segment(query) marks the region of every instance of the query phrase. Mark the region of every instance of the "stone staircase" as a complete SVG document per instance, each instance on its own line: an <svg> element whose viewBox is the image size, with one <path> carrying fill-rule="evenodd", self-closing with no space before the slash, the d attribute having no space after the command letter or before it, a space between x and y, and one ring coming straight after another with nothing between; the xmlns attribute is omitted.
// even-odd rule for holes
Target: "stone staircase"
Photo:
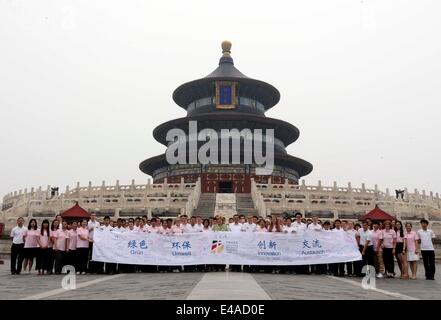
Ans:
<svg viewBox="0 0 441 320"><path fill-rule="evenodd" d="M232 217L237 213L236 210L236 194L232 193L217 193L216 196L216 202L215 215L219 215L224 217L228 219Z"/></svg>
<svg viewBox="0 0 441 320"><path fill-rule="evenodd" d="M193 215L197 216L201 216L202 218L206 218L213 217L214 215L216 203L216 194L214 193L201 193L199 200L198 205L193 214Z"/></svg>
<svg viewBox="0 0 441 320"><path fill-rule="evenodd" d="M257 211L254 207L254 203L252 199L251 194L245 193L237 193L236 196L236 210L239 215L244 215L246 216L251 214L252 215L258 215Z"/></svg>

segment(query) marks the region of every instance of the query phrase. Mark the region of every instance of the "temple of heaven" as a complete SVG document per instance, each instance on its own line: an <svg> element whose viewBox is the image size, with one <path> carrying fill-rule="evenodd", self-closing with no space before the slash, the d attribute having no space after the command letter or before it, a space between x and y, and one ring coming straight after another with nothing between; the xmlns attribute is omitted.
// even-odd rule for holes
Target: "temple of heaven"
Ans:
<svg viewBox="0 0 441 320"><path fill-rule="evenodd" d="M173 92L173 101L187 111L187 116L169 121L160 125L154 129L153 136L159 142L169 148L173 145L175 150L186 150L185 161L170 162L166 153L144 160L140 165L141 171L152 176L155 183L162 183L165 177L169 183L177 183L183 180L190 183L200 178L202 193L250 193L252 177L258 183L267 183L270 177L273 183L281 183L298 184L299 178L310 173L313 167L309 162L288 154L285 148L299 138L299 130L294 126L284 121L264 116L266 112L280 101L280 93L276 88L265 82L247 77L235 67L231 55L231 43L225 40L222 44L223 54L216 69L205 77L182 84ZM263 163L256 161L255 151L256 143L261 143L263 151L269 144L269 140L273 146L273 162L272 171L263 173L260 169ZM192 157L192 145L200 152L208 140L211 146L217 145L219 152L217 156L209 162L200 161L200 157ZM239 138L231 137L226 146L221 139L223 130L236 130L241 133ZM177 129L185 134L183 138L168 139L168 134ZM207 140L201 140L198 134L208 129L217 134L208 134ZM259 132L263 135L247 135L246 132ZM197 128L197 134L192 134L192 128ZM241 153L234 154L238 145ZM229 151L221 155L220 149ZM206 154L212 156L213 148Z"/></svg>

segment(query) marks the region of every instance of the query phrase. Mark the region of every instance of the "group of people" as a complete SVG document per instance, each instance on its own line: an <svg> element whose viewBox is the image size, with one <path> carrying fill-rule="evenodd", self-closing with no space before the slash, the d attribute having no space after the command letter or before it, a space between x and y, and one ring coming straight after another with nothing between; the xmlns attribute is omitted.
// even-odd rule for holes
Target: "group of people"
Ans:
<svg viewBox="0 0 441 320"><path fill-rule="evenodd" d="M433 243L435 236L432 230L428 228L429 222L423 218L420 222L421 229L413 232L411 223L403 224L399 221L388 221L381 222L366 220L360 224L345 220L322 221L316 216L306 220L301 213L296 213L293 221L290 217L274 216L263 217L235 215L227 221L225 217L219 216L203 219L199 217L182 215L175 219L164 219L155 218L149 219L145 216L127 219L119 218L114 222L107 215L101 224L92 213L91 218L67 222L59 215L51 222L44 220L39 228L36 219L30 219L26 228L24 218L18 218L16 227L11 230L12 243L11 252L11 274L19 274L23 271L30 273L35 259L37 274L61 274L65 265L73 265L77 273L104 273L113 274L117 272L221 271L227 268L223 265L171 266L138 266L92 261L93 239L94 230L99 228L121 233L125 232L171 234L226 231L233 232L272 232L291 233L314 232L346 232L355 238L363 259L359 261L340 263L297 266L251 266L229 265L230 271L314 274L327 274L337 276L363 276L366 272L366 267L374 266L377 277L395 277L395 258L398 265L401 279L409 279L409 266L411 271L411 279L416 279L417 263L421 251L424 263L426 280L433 280L435 273L435 253Z"/></svg>

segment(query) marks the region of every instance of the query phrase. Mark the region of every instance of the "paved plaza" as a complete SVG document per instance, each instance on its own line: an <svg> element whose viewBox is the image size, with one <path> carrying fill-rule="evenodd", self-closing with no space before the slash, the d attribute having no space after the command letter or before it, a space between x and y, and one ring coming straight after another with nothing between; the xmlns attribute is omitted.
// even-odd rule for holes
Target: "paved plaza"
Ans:
<svg viewBox="0 0 441 320"><path fill-rule="evenodd" d="M5 265L0 265L0 299L88 299L148 299L183 299L194 300L207 299L256 300L283 299L341 299L345 300L388 299L441 299L441 280L429 281L424 280L422 263L419 267L419 279L415 280L383 279L376 279L376 290L366 290L361 287L361 278L340 278L323 275L299 275L242 273L226 272L202 273L146 273L107 275L88 275L76 276L76 290L66 290L62 288L61 283L64 275L40 276L36 274L23 274L15 277L9 274L9 261L5 261ZM436 266L440 270L441 264Z"/></svg>

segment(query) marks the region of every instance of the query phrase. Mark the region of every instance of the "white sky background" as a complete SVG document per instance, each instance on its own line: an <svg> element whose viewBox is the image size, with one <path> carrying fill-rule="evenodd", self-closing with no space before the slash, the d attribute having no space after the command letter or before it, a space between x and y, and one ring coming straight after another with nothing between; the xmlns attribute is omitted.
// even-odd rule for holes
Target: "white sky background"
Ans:
<svg viewBox="0 0 441 320"><path fill-rule="evenodd" d="M75 183L100 185L102 180L113 185L118 178L123 185L135 178L138 183L145 183L148 179L138 168L139 162L166 150L152 136L152 130L160 123L186 115L171 99L172 91L182 83L205 76L216 68L221 53L220 42L225 39L233 41L232 54L236 67L248 76L269 82L281 91L281 102L266 115L288 121L301 130L300 139L286 150L314 164L314 172L305 178L308 184L316 184L319 178L328 186L335 180L343 186L350 180L357 188L364 181L369 188L377 183L381 189L408 187L441 192L441 132L439 128L441 116L441 1L431 0L263 1L180 1L0 0L0 195L22 188L52 185L64 188Z"/></svg>

